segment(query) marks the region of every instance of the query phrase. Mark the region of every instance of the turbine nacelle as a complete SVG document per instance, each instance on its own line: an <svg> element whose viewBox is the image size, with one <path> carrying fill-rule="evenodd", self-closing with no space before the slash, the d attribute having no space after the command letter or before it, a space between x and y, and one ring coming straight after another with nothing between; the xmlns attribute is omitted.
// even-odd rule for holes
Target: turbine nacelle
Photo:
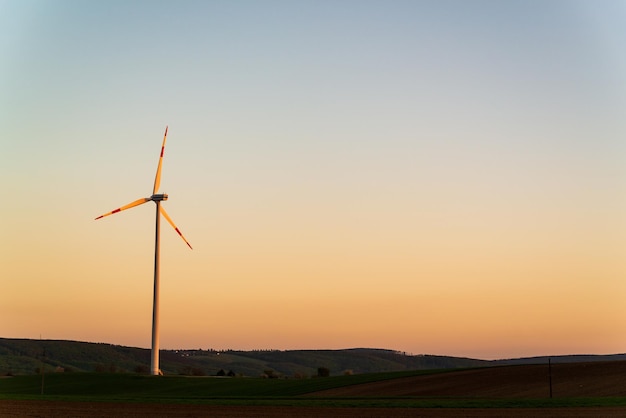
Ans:
<svg viewBox="0 0 626 418"><path fill-rule="evenodd" d="M163 193L164 194L153 194L150 198L150 200L157 202L158 201L164 201L168 200L168 195Z"/></svg>

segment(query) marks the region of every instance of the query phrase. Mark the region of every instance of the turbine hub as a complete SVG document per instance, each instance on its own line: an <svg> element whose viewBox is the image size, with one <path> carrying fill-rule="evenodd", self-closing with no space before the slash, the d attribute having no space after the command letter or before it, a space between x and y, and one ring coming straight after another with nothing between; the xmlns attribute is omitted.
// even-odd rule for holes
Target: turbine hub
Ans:
<svg viewBox="0 0 626 418"><path fill-rule="evenodd" d="M153 201L165 201L168 199L168 195L166 194L153 194L150 199Z"/></svg>

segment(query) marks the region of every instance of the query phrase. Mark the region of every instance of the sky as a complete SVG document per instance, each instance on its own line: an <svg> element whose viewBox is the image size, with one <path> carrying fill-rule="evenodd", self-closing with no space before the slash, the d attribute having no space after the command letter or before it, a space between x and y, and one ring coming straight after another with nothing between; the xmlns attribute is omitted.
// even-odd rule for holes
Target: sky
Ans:
<svg viewBox="0 0 626 418"><path fill-rule="evenodd" d="M150 197L165 126L169 126L160 191L170 196L163 205L192 246L191 251L165 221L161 233L161 347L216 349L334 349L362 347L489 359L542 355L626 353L626 140L626 1L400 1L109 1L105 2L0 0L0 267L0 337L66 339L150 348L155 215L152 202L96 221L95 217L139 198Z"/></svg>

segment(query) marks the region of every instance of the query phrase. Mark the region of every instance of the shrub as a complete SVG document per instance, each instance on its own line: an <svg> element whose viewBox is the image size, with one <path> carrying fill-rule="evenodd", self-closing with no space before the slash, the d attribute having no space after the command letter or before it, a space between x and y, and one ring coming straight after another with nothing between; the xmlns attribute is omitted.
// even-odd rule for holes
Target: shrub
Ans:
<svg viewBox="0 0 626 418"><path fill-rule="evenodd" d="M191 372L192 376L204 376L206 375L204 371L200 368L192 368Z"/></svg>
<svg viewBox="0 0 626 418"><path fill-rule="evenodd" d="M134 368L134 372L140 374L147 374L149 373L149 369L148 366L144 365L138 365Z"/></svg>
<svg viewBox="0 0 626 418"><path fill-rule="evenodd" d="M318 367L317 372L317 376L320 377L326 377L330 376L330 371L328 368L324 367Z"/></svg>

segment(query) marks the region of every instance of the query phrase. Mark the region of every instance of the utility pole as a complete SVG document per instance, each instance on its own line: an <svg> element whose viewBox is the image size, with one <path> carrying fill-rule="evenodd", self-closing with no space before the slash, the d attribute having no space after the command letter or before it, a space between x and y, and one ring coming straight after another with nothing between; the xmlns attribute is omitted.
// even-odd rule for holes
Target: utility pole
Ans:
<svg viewBox="0 0 626 418"><path fill-rule="evenodd" d="M548 360L549 370L549 390L550 398L551 400L553 396L552 379L552 370L551 363L551 359L549 356Z"/></svg>
<svg viewBox="0 0 626 418"><path fill-rule="evenodd" d="M43 347L43 351L40 369L41 369L41 395L45 394L44 393L44 386L45 366L45 347ZM40 339L41 341L41 336Z"/></svg>

